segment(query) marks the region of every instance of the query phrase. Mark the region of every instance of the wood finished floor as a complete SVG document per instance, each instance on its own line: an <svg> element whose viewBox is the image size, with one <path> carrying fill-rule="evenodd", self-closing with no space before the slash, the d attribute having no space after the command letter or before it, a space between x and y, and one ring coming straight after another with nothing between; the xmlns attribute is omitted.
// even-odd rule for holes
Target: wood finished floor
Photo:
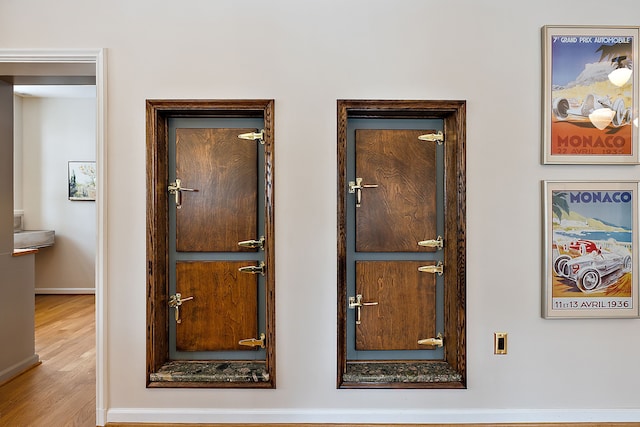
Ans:
<svg viewBox="0 0 640 427"><path fill-rule="evenodd" d="M64 427L71 426L84 427L95 426L95 389L95 295L37 295L35 300L36 352L40 358L41 364L0 386L0 426L23 427Z"/></svg>

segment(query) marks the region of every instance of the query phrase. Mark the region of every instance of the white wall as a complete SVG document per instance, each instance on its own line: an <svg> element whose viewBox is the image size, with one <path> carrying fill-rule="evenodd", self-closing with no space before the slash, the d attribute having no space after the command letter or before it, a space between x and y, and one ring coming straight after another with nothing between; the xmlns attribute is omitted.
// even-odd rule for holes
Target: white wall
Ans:
<svg viewBox="0 0 640 427"><path fill-rule="evenodd" d="M347 422L530 421L640 420L637 385L640 381L639 320L545 320L540 317L541 279L541 179L639 179L639 167L541 165L541 65L540 28L546 24L640 25L640 1L631 0L603 4L594 0L515 2L507 0L329 0L321 1L277 0L193 0L180 3L156 0L97 2L70 0L64 3L4 2L0 8L0 48L108 48L108 213L107 294L108 420L118 421L222 422L226 421ZM275 200L276 206L277 390L145 390L145 99L153 98L275 98ZM467 316L468 390L336 390L336 99L467 99L467 243ZM493 356L493 332L509 332L509 355Z"/></svg>
<svg viewBox="0 0 640 427"><path fill-rule="evenodd" d="M22 142L23 138L22 133L23 126L22 115L23 98L19 96L14 96L14 105L13 114L14 118L13 135L13 177L14 181L13 188L13 207L14 211L22 213L23 211L23 184L22 180L23 162L23 146Z"/></svg>
<svg viewBox="0 0 640 427"><path fill-rule="evenodd" d="M93 292L95 280L95 260L96 218L95 201L68 201L68 161L95 161L95 146L96 113L95 98L23 98L21 111L22 123L22 207L24 211L24 228L32 230L55 230L55 242L53 246L40 249L36 257L36 293L78 293Z"/></svg>

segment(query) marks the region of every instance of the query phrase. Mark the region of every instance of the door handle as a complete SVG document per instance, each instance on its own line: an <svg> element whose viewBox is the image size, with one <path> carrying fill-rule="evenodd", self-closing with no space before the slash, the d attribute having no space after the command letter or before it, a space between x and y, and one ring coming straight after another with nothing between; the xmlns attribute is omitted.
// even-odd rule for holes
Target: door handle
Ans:
<svg viewBox="0 0 640 427"><path fill-rule="evenodd" d="M181 306L184 301L193 300L194 298L195 297L190 297L182 298L181 294L180 293L176 293L176 294L170 296L168 304L170 308L175 308L175 320L177 324L181 323L180 315L179 310L179 306Z"/></svg>
<svg viewBox="0 0 640 427"><path fill-rule="evenodd" d="M349 184L349 193L356 193L356 207L361 207L361 202L362 194L361 192L363 188L377 188L379 184L362 184L363 178L356 178L355 182L350 180Z"/></svg>
<svg viewBox="0 0 640 427"><path fill-rule="evenodd" d="M427 345L439 347L443 347L443 337L441 333L438 333L437 337L435 338L430 338L418 340L417 344L422 345Z"/></svg>
<svg viewBox="0 0 640 427"><path fill-rule="evenodd" d="M373 306L378 305L378 302L362 302L363 295L359 294L354 297L349 297L348 304L348 308L356 310L356 325L361 325L361 308L364 306Z"/></svg>
<svg viewBox="0 0 640 427"><path fill-rule="evenodd" d="M430 265L418 267L418 271L423 272L437 274L440 276L444 275L443 274L443 265L442 261L440 261L435 265Z"/></svg>
<svg viewBox="0 0 640 427"><path fill-rule="evenodd" d="M169 184L168 189L168 193L175 195L175 200L176 206L179 210L182 206L182 192L185 191L193 192L197 192L200 190L182 187L181 179L176 178L175 182Z"/></svg>
<svg viewBox="0 0 640 427"><path fill-rule="evenodd" d="M265 273L265 267L266 267L264 262L261 262L258 266L252 265L254 266L247 266L241 267L237 270L244 273L259 274L264 275Z"/></svg>

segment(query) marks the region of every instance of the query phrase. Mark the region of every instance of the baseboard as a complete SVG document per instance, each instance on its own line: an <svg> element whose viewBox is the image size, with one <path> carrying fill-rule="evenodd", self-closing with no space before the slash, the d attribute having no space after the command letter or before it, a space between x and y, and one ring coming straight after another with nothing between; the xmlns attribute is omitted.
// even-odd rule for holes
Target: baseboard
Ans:
<svg viewBox="0 0 640 427"><path fill-rule="evenodd" d="M455 426L460 427L486 427L489 425L492 427L638 427L638 423L634 422L611 423L589 422L587 423L497 423L484 424L476 423L452 424L431 423L427 424L399 424L395 423L391 424L386 423L382 424L346 424L298 423L294 424L290 423L286 424L279 423L273 424L258 424L254 423L230 424L204 424L200 423L196 424L174 423L107 423L105 427L182 427L186 426L193 427L258 427L266 425L270 427L377 427L451 427Z"/></svg>
<svg viewBox="0 0 640 427"><path fill-rule="evenodd" d="M107 422L107 412L105 409L101 408L97 408L96 411L96 426L104 426L108 425Z"/></svg>
<svg viewBox="0 0 640 427"><path fill-rule="evenodd" d="M559 424L576 423L587 426L602 425L637 425L640 420L640 409L621 410L605 409L560 409L538 410L467 409L401 410L365 410L347 409L319 410L263 409L259 410L186 408L111 408L107 414L107 426L118 426L130 423L144 425L144 423L203 424L217 425L222 424L272 424L291 425L302 424L327 425L335 424L354 425L387 425L398 424L427 425L440 424L444 425L459 424L495 425L512 423L536 425L544 423L555 423Z"/></svg>
<svg viewBox="0 0 640 427"><path fill-rule="evenodd" d="M95 288L35 288L35 294L95 294Z"/></svg>
<svg viewBox="0 0 640 427"><path fill-rule="evenodd" d="M40 364L39 355L35 354L28 358L0 372L0 386L7 382L11 380L24 372Z"/></svg>

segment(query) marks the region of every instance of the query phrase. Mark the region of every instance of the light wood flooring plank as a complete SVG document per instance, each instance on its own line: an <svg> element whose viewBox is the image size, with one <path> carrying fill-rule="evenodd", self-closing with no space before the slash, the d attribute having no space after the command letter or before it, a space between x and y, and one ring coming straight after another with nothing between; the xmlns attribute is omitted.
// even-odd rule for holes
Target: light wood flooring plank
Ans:
<svg viewBox="0 0 640 427"><path fill-rule="evenodd" d="M37 295L35 320L36 330L36 352L40 358L41 364L31 369L0 387L0 425L20 427L25 426L71 426L84 427L95 426L95 295Z"/></svg>

